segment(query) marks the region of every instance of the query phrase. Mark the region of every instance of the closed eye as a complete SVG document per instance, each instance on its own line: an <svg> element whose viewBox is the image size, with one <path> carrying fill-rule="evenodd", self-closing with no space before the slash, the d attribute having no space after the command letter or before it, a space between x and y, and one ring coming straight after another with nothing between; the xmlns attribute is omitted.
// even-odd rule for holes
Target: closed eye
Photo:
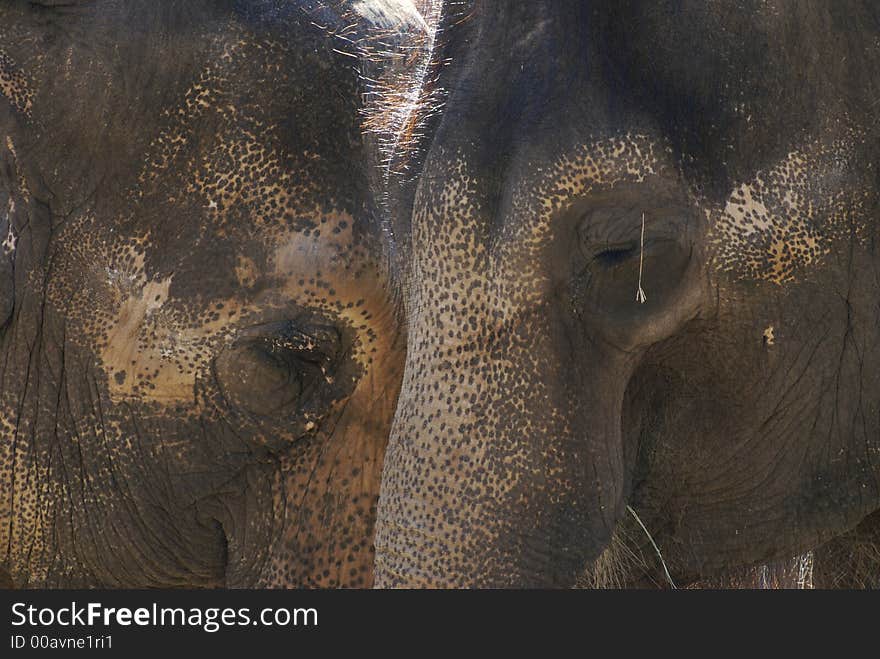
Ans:
<svg viewBox="0 0 880 659"><path fill-rule="evenodd" d="M619 265L633 257L638 255L638 245L634 243L627 243L623 244L615 245L610 246L595 254L594 259L599 265L610 268Z"/></svg>
<svg viewBox="0 0 880 659"><path fill-rule="evenodd" d="M341 336L335 327L307 324L301 330L297 321L281 321L248 328L240 332L238 339L219 354L215 363L215 371L218 383L226 399L232 404L253 414L266 416L283 412L291 413L333 383L334 373L341 351Z"/></svg>
<svg viewBox="0 0 880 659"><path fill-rule="evenodd" d="M76 4L81 0L29 0L29 4L35 6L45 8L49 8L68 7Z"/></svg>

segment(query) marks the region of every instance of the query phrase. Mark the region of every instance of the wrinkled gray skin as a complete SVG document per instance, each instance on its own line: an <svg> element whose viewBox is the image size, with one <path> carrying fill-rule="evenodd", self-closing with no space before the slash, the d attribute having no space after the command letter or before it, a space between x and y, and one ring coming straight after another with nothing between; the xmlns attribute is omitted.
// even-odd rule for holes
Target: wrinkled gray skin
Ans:
<svg viewBox="0 0 880 659"><path fill-rule="evenodd" d="M558 1L524 3L449 2L438 49L437 87L446 99L414 156L421 175L414 185L402 180L393 191L397 270L403 282L408 342L404 378L386 457L376 532L376 583L380 586L567 586L594 560L612 562L622 534L647 555L655 554L626 507L636 510L678 584L713 575L727 568L790 557L845 532L880 506L880 275L877 193L878 147L876 100L880 91L880 17L874 3Z"/></svg>

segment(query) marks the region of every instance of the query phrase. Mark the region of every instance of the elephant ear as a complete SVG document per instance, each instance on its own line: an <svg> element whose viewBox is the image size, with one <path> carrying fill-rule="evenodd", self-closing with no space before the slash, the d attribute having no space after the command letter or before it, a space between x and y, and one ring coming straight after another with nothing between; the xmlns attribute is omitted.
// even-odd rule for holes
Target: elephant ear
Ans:
<svg viewBox="0 0 880 659"><path fill-rule="evenodd" d="M425 75L428 71L436 21L440 3L427 0L420 3L425 12L424 16L411 0L356 0L351 3L349 12L360 27L357 42L357 53L364 90L363 125L369 137L375 144L378 157L386 176L397 152L409 144L422 99ZM351 46L351 35L337 34L343 41L342 50L346 45Z"/></svg>

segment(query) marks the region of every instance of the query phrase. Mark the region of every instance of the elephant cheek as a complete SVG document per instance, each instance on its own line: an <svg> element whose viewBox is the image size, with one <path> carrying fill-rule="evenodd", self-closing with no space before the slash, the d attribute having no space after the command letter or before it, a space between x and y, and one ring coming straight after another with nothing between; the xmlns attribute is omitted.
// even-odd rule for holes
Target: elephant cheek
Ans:
<svg viewBox="0 0 880 659"><path fill-rule="evenodd" d="M618 377L624 367L595 354L590 368L573 367L570 339L549 326L540 326L527 336L521 331L492 333L509 338L503 341L475 340L468 346L454 346L450 357L431 361L411 352L385 462L376 531L376 586L381 587L540 587L573 585L578 573L604 549L624 508L624 465L620 423L625 377Z"/></svg>

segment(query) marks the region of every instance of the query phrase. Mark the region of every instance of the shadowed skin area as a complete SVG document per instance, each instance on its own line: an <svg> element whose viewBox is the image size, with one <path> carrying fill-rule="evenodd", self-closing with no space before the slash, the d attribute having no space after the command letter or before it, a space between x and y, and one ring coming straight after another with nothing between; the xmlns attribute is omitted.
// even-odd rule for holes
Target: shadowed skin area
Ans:
<svg viewBox="0 0 880 659"><path fill-rule="evenodd" d="M880 16L870 3L700 2L598 2L460 3L447 7L435 59L445 105L418 146L419 180L393 182L397 269L402 274L408 339L405 373L386 457L376 530L376 583L380 586L568 586L595 559L614 549L611 535L624 529L647 556L655 553L624 507L636 509L679 584L712 576L728 568L789 558L847 531L880 506L880 375L876 101L880 79ZM646 304L635 301L641 260Z"/></svg>
<svg viewBox="0 0 880 659"><path fill-rule="evenodd" d="M371 586L372 532L383 454L401 375L403 347L390 288L374 179L379 155L363 136L357 51L351 46L366 25L344 8L306 2L107 1L59 4L7 2L0 9L0 219L4 238L0 260L0 565L18 587Z"/></svg>

